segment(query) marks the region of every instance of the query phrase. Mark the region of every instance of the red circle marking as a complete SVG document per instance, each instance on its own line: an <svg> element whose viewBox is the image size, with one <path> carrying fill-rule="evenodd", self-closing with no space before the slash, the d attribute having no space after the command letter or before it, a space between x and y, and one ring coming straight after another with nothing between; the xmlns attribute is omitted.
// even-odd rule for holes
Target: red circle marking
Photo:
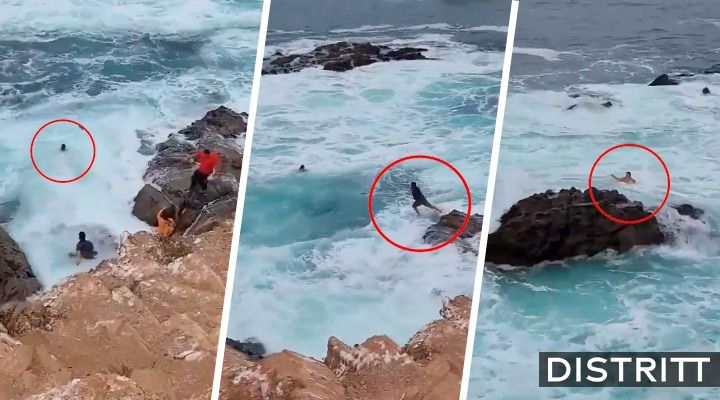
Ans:
<svg viewBox="0 0 720 400"><path fill-rule="evenodd" d="M60 183L69 183L77 181L86 175L91 169L94 163L96 155L96 145L92 134L81 124L73 120L67 119L56 119L45 124L37 130L32 139L30 147L30 156L32 164L36 171L43 177L51 182ZM63 122L71 123L82 129L89 137L92 145L93 154L89 165L79 176L70 179L64 180L55 179L42 172L36 163L33 152L35 141L40 133L47 127L50 125Z"/></svg>
<svg viewBox="0 0 720 400"><path fill-rule="evenodd" d="M368 197L368 205L369 213L372 224L383 239L394 246L406 251L415 252L427 252L434 251L446 246L456 240L465 229L470 220L471 212L471 193L468 185L461 173L449 163L437 157L425 155L411 155L399 159L391 163L382 170L376 177L370 189ZM429 159L440 163L446 166L454 172L460 179L466 191L468 202L466 216L461 226L458 230L450 239L445 242L429 248L413 248L401 245L395 242L385 235L377 223L374 216L372 204L373 193L381 177L391 168L401 163L413 159Z"/></svg>
<svg viewBox="0 0 720 400"><path fill-rule="evenodd" d="M597 210L605 217L614 222L626 225L638 224L647 221L656 216L665 205L670 195L671 181L669 171L663 159L653 150L643 145L631 143L624 143L612 147L604 151L595 161L591 168L588 183L589 192L591 200ZM658 207L648 216L634 220L625 220L614 217L610 215L599 205L594 196L592 182L592 178L596 167L600 160L609 153L615 150L624 147L635 147L646 151L653 155L661 164L667 177L667 189L664 198Z"/></svg>

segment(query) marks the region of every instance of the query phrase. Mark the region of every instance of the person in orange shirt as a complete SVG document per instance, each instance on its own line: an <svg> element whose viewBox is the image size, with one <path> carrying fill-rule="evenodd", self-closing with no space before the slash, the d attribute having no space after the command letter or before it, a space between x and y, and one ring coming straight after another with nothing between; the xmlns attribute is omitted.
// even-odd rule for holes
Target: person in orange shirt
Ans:
<svg viewBox="0 0 720 400"><path fill-rule="evenodd" d="M197 169L192 176L189 190L192 191L196 186L200 186L204 192L207 188L208 177L214 173L216 165L219 163L220 159L219 154L206 149L195 154L194 159L199 165Z"/></svg>
<svg viewBox="0 0 720 400"><path fill-rule="evenodd" d="M162 209L158 212L157 217L158 233L161 238L168 238L175 232L176 224L175 220L176 216L176 210L174 205L171 205Z"/></svg>

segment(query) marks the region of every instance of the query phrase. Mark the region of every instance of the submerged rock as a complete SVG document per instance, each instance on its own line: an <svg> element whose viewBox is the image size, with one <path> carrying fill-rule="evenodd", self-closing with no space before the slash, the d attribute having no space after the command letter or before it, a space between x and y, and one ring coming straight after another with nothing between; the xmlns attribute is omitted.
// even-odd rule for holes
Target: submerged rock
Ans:
<svg viewBox="0 0 720 400"><path fill-rule="evenodd" d="M674 85L678 85L679 83L678 81L669 77L668 74L662 74L653 80L649 85L650 86L661 86Z"/></svg>
<svg viewBox="0 0 720 400"><path fill-rule="evenodd" d="M489 235L486 257L486 261L495 264L507 264L517 266L530 266L546 261L561 260L577 256L591 256L606 250L612 249L620 252L626 252L635 246L660 244L665 242L666 238L656 218L652 218L641 224L626 225L611 221L600 213L591 202L588 190L583 191L573 188L568 190L564 189L559 192L550 191L530 196L517 202L501 217L499 229ZM615 190L604 190L592 189L596 199L606 213L617 218L625 220L636 220L651 215L640 202L632 202Z"/></svg>
<svg viewBox="0 0 720 400"><path fill-rule="evenodd" d="M336 400L421 400L458 400L471 304L471 298L464 296L458 296L453 299L446 301L440 313L443 318L430 323L414 335L405 346L401 346L385 335L373 336L361 344L350 346L333 336L328 340L326 356L322 362L288 350L270 355L260 360L251 360L242 352L237 351L231 346L226 346L220 397L226 399L265 400L267 393L273 393L273 400L313 399Z"/></svg>
<svg viewBox="0 0 720 400"><path fill-rule="evenodd" d="M20 301L41 289L41 286L34 274L30 265L25 255L18 245L2 227L0 227L0 305L10 301Z"/></svg>
<svg viewBox="0 0 720 400"><path fill-rule="evenodd" d="M677 210L680 215L687 216L697 220L701 219L704 214L704 211L689 204L681 204L679 205L672 205L671 207Z"/></svg>
<svg viewBox="0 0 720 400"><path fill-rule="evenodd" d="M710 67L704 70L703 71L704 74L720 74L720 64L715 64Z"/></svg>
<svg viewBox="0 0 720 400"><path fill-rule="evenodd" d="M168 140L155 146L157 153L150 161L144 177L148 182L137 195L134 202L133 213L136 217L151 225L156 225L156 215L162 208L172 204L184 212L178 216L178 230L182 231L191 226L207 207L223 198L237 193L243 149L239 138L243 137L247 126L247 114L239 114L221 105L218 109L209 112L200 120L193 122L190 126L170 135ZM204 191L198 190L189 193L190 179L197 165L190 158L201 149L209 149L220 154L221 160L217 167L221 173L216 173L208 182L208 189ZM212 214L218 217L227 218L234 212L235 208L215 207Z"/></svg>
<svg viewBox="0 0 720 400"><path fill-rule="evenodd" d="M438 222L427 228L423 238L428 243L435 245L445 242L455 235L462 226L467 214L457 210L453 210L449 213L441 216ZM460 235L458 239L467 239L481 232L483 215L475 214L470 216L467 226Z"/></svg>
<svg viewBox="0 0 720 400"><path fill-rule="evenodd" d="M306 68L321 66L326 70L342 72L358 67L380 62L406 60L417 60L428 59L423 54L428 49L407 47L393 49L387 46L365 43L338 42L321 46L305 54L297 54L285 55L278 52L264 60L262 74L282 74L296 72Z"/></svg>

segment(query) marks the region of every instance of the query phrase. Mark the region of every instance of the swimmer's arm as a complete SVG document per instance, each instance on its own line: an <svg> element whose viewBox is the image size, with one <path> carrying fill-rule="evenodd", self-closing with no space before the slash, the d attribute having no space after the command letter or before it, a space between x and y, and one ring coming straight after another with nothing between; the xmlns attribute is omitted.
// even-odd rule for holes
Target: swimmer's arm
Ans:
<svg viewBox="0 0 720 400"><path fill-rule="evenodd" d="M611 174L612 178L614 178L614 179L619 181L620 180L622 179L617 177L613 174Z"/></svg>

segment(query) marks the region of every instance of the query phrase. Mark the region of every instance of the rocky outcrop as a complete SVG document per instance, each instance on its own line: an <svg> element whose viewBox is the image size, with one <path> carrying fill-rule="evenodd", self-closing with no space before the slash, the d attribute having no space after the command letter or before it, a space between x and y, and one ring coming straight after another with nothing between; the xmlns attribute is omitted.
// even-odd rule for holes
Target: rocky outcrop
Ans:
<svg viewBox="0 0 720 400"><path fill-rule="evenodd" d="M689 204L680 204L670 206L676 210L677 210L678 214L685 216L688 216L693 219L697 220L701 219L704 215L704 211Z"/></svg>
<svg viewBox="0 0 720 400"><path fill-rule="evenodd" d="M296 72L306 68L321 66L326 70L341 72L378 62L409 60L420 60L427 59L423 53L428 49L404 47L394 49L386 46L365 43L338 42L318 47L306 54L295 54L285 55L281 53L277 53L268 58L264 59L262 74L282 74Z"/></svg>
<svg viewBox="0 0 720 400"><path fill-rule="evenodd" d="M458 400L471 304L470 298L462 295L446 302L441 312L443 318L427 325L402 347L386 336L375 336L358 345L350 346L333 337L329 339L327 354L323 362L286 350L266 357L258 361L252 361L246 355L226 346L220 400L290 400L303 399L338 400Z"/></svg>
<svg viewBox="0 0 720 400"><path fill-rule="evenodd" d="M530 196L517 202L500 219L501 226L488 237L486 261L495 264L507 264L515 266L531 266L541 262L559 260L579 256L591 256L609 249L625 252L636 246L661 244L667 240L656 217L640 224L626 225L611 221L599 213L591 201L588 190L583 191L573 188L556 192L550 191ZM603 190L593 189L595 198L607 214L625 220L636 220L647 216L651 213L645 210L641 202L631 202L623 195L614 190Z"/></svg>
<svg viewBox="0 0 720 400"><path fill-rule="evenodd" d="M232 220L226 220L214 229L191 239L176 237L165 240L146 232L126 235L121 242L119 257L102 262L95 270L73 276L60 285L25 302L5 305L0 312L0 343L0 398L67 399L208 399L210 394L232 233Z"/></svg>
<svg viewBox="0 0 720 400"><path fill-rule="evenodd" d="M462 226L467 214L457 210L453 210L449 213L441 216L438 222L427 228L424 234L423 239L430 244L435 245L448 241L451 237L455 235ZM465 228L458 238L461 240L470 238L481 232L483 219L482 215L476 214L471 215ZM471 247L461 245L460 248L466 251L472 251ZM474 251L477 252L476 248Z"/></svg>
<svg viewBox="0 0 720 400"><path fill-rule="evenodd" d="M704 74L720 74L720 64L715 64L710 67L704 70L703 71Z"/></svg>
<svg viewBox="0 0 720 400"><path fill-rule="evenodd" d="M39 282L35 276L27 259L17 243L12 239L2 227L0 227L0 305L10 301L20 301L41 289Z"/></svg>
<svg viewBox="0 0 720 400"><path fill-rule="evenodd" d="M662 74L653 80L649 85L650 86L660 86L677 85L679 84L678 80L670 78L668 74Z"/></svg>
<svg viewBox="0 0 720 400"><path fill-rule="evenodd" d="M133 214L138 218L153 226L156 225L156 214L165 206L172 204L185 211L178 219L178 229L182 231L191 226L203 213L208 214L207 208L223 199L230 201L237 194L242 158L242 142L247 126L247 114L238 114L224 106L207 113L202 119L194 122L188 127L170 135L168 140L155 146L157 153L150 161L144 177L148 183L140 190L134 201ZM190 179L197 165L190 159L200 149L208 149L220 153L221 159L217 174L209 180L207 191L196 190L189 194ZM227 207L215 207L210 211L214 217L227 218L235 209L228 211Z"/></svg>

